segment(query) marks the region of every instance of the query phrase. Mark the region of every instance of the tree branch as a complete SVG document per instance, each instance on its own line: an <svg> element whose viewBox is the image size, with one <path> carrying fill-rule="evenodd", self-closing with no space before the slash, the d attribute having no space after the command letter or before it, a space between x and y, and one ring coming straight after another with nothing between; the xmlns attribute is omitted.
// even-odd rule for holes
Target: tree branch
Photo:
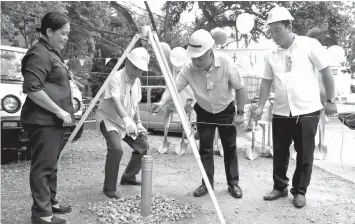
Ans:
<svg viewBox="0 0 355 224"><path fill-rule="evenodd" d="M198 4L199 7L202 11L205 18L207 19L208 23L212 22L213 20L212 16L210 15L206 8L206 4L205 6L204 2L199 1Z"/></svg>
<svg viewBox="0 0 355 224"><path fill-rule="evenodd" d="M170 13L169 8L170 10L170 3L172 2L168 1L167 0L165 7L165 11L164 26L163 33L164 31L164 40L167 41L167 32L169 29L169 25Z"/></svg>
<svg viewBox="0 0 355 224"><path fill-rule="evenodd" d="M144 1L144 3L146 7L151 23L153 27L153 30L156 32L158 32L157 29L154 19L153 15L150 9L147 1Z"/></svg>

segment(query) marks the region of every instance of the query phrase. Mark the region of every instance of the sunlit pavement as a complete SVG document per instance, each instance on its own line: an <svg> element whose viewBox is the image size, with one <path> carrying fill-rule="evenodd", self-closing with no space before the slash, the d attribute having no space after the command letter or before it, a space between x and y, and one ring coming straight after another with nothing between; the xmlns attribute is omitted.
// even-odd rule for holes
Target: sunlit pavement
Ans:
<svg viewBox="0 0 355 224"><path fill-rule="evenodd" d="M342 124L338 118L331 118L326 125L325 132L325 146L327 146L328 152L327 156L325 160L315 160L314 164L318 166L323 169L347 179L355 183L355 131ZM339 109L340 112L350 112L349 110L345 111L346 110L341 111L341 106ZM352 107L352 112L355 112L355 104Z"/></svg>

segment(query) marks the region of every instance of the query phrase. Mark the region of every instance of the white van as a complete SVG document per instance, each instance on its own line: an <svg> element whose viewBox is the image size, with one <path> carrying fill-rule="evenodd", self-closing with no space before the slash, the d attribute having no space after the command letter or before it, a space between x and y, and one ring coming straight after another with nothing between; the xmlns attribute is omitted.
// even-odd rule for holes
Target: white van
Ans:
<svg viewBox="0 0 355 224"><path fill-rule="evenodd" d="M0 75L1 79L0 86L0 99L1 105L0 109L1 127L1 145L2 155L4 155L2 150L13 150L17 151L21 149L25 150L26 145L28 141L27 136L21 125L20 120L21 109L26 97L22 90L23 77L21 73L21 61L28 49L0 45L1 57L1 68ZM74 101L73 103L76 122L81 119L83 112L82 96L80 91L74 83L71 80L70 83L74 97ZM76 140L80 137L82 130L80 131L75 140ZM70 137L70 132L65 135Z"/></svg>

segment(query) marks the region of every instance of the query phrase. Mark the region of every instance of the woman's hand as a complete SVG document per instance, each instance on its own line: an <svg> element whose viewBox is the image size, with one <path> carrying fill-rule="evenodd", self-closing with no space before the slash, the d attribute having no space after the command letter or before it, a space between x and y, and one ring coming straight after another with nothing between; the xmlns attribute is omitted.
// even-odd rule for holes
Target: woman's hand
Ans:
<svg viewBox="0 0 355 224"><path fill-rule="evenodd" d="M60 111L55 115L62 120L63 120L63 125L64 127L69 126L71 126L73 122L70 114L67 112L63 110Z"/></svg>

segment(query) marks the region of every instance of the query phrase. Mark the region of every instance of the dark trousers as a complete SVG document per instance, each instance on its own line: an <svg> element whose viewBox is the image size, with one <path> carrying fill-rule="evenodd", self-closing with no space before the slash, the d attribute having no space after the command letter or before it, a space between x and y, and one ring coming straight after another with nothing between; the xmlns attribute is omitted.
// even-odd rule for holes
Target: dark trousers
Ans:
<svg viewBox="0 0 355 224"><path fill-rule="evenodd" d="M55 199L57 190L57 165L59 156L63 146L63 139L66 128L54 126L24 125L24 128L28 133L30 141L28 147L31 153L30 183L30 187L33 200L32 211L32 215L43 217L52 215L52 205L58 204L58 201Z"/></svg>
<svg viewBox="0 0 355 224"><path fill-rule="evenodd" d="M237 134L236 127L232 125L215 125L218 124L232 124L234 119L235 107L233 101L226 109L219 113L213 114L208 112L203 109L196 103L194 107L197 117L197 127L200 138L200 142L199 151L201 158L202 163L212 186L214 182L214 169L213 146L215 131L216 128L218 128L224 153L224 163L227 182L228 185L238 185L239 180L238 159L236 149L236 138ZM200 123L198 122L215 123L217 124L208 124ZM204 183L203 179L202 181L203 185Z"/></svg>
<svg viewBox="0 0 355 224"><path fill-rule="evenodd" d="M108 151L107 152L105 166L105 177L103 191L116 191L117 180L118 176L119 168L123 153L121 142L121 136L115 131L107 131L105 125L102 120L100 124L100 129L106 141ZM146 140L140 137L134 140L130 137L126 135L123 139L133 150L131 158L123 174L122 178L127 179L135 179L135 176L140 172L142 163L141 160L144 155L146 155L148 148L148 144Z"/></svg>
<svg viewBox="0 0 355 224"><path fill-rule="evenodd" d="M289 163L290 153L289 149L293 140L294 144L294 147L297 153L296 165L296 169L293 176L291 193L294 195L297 194L306 194L311 178L314 155L315 143L315 137L317 130L319 120L320 110L312 113L299 116L300 117L288 117L273 115L272 123L274 151L273 160L273 171L274 189L281 190L285 189L288 185L289 178L286 176Z"/></svg>

